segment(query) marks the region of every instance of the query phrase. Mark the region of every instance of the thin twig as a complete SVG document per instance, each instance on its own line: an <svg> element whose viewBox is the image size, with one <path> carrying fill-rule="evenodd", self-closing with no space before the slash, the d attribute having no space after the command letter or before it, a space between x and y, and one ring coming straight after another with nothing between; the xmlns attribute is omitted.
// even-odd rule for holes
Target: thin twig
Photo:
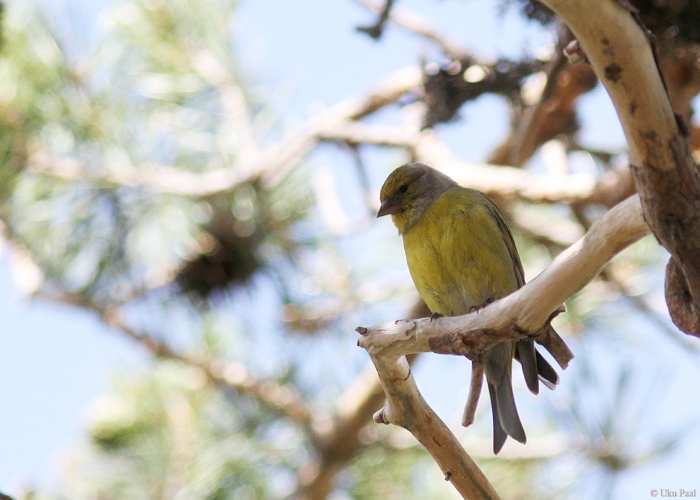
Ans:
<svg viewBox="0 0 700 500"><path fill-rule="evenodd" d="M370 362L352 384L338 400L333 420L327 430L319 435L319 455L318 460L301 469L312 473L300 473L299 487L293 498L302 498L306 500L325 500L333 489L333 480L338 471L356 454L366 447L368 443L360 439L360 430L372 422L373 415L385 401L385 394L373 364ZM423 301L419 300L411 309L408 318L419 318L429 316L430 312ZM418 355L408 355L407 360L410 367Z"/></svg>
<svg viewBox="0 0 700 500"><path fill-rule="evenodd" d="M371 37L376 40L380 38L383 32L384 26L389 17L394 1L395 0L385 0L385 4L380 13L379 17L377 21L374 25L368 26L360 26L356 28L357 31L367 33Z"/></svg>
<svg viewBox="0 0 700 500"><path fill-rule="evenodd" d="M469 55L467 50L462 45L447 38L426 19L418 14L404 8L394 7L389 14L389 20L398 26L429 40L437 45L447 55L456 60L463 59ZM377 14L381 14L382 8L371 0L354 0Z"/></svg>
<svg viewBox="0 0 700 500"><path fill-rule="evenodd" d="M387 405L375 414L374 418L377 423L394 424L405 428L411 432L432 456L443 472L446 481L450 481L464 499L481 500L493 500L499 498L493 487L450 430L425 401L419 392L404 356L387 355L368 347L368 352L376 368L387 398Z"/></svg>

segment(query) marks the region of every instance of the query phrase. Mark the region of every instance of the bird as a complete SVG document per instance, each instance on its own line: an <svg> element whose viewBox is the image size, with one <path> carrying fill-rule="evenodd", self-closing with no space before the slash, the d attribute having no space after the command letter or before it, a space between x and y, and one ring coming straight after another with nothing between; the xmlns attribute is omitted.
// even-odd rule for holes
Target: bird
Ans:
<svg viewBox="0 0 700 500"><path fill-rule="evenodd" d="M510 228L495 202L484 193L458 185L452 178L422 163L408 163L397 168L388 176L380 191L380 207L376 217L390 215L403 240L409 271L418 292L434 315L450 316L467 314L507 295L524 285L524 270ZM512 357L520 361L527 387L536 395L539 391L539 381L552 390L559 381L558 374L536 349L533 340L503 341L489 349L484 355L484 369L491 402L493 421L493 452L497 455L509 436L525 445L526 435L516 408L512 385Z"/></svg>

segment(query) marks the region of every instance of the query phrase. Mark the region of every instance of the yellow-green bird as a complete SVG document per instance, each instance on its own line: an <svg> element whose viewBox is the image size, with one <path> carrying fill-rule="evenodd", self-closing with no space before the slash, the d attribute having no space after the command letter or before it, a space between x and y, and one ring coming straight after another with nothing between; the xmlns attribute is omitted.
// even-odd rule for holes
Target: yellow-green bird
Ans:
<svg viewBox="0 0 700 500"><path fill-rule="evenodd" d="M511 232L495 202L479 191L462 187L446 175L420 162L402 165L389 175L380 192L381 205L377 217L390 215L403 239L409 270L418 291L432 312L448 316L465 314L511 293L524 284L524 271ZM494 454L498 453L509 436L522 443L526 443L526 436L516 409L511 382L512 360L514 356L521 362L526 383L531 392L538 394L540 380L551 389L558 383L558 374L536 350L532 340L514 342L503 342L490 349L485 355L484 368L492 406L494 435Z"/></svg>

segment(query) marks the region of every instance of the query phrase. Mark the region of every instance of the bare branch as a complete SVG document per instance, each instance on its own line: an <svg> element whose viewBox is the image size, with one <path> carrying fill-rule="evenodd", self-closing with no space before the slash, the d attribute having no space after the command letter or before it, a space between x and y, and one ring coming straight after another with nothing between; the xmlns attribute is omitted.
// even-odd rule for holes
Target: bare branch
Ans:
<svg viewBox="0 0 700 500"><path fill-rule="evenodd" d="M458 317L442 318L433 321L415 320L415 330L411 332L410 347L406 345L401 348L400 354L432 351L430 339L448 333L462 334L478 350L489 347L495 343L492 338L480 339L477 334L468 333L477 330L501 331L510 329L510 325L516 325L516 331L507 334L507 339L523 338L539 331L559 305L569 299L595 277L613 256L648 233L649 229L643 219L639 198L634 196L614 207L592 226L583 238L563 252L539 275L516 292L474 313ZM397 326L397 333L401 330L406 334L406 328ZM363 336L360 342L367 342L368 336ZM386 323L380 328L386 332ZM383 339L382 346L389 339Z"/></svg>
<svg viewBox="0 0 700 500"><path fill-rule="evenodd" d="M427 404L419 392L405 357L391 354L387 355L368 349L370 355L378 373L387 398L387 405L375 415L375 422L388 424L392 423L405 428L411 432L433 457L443 472L446 480L451 482L463 498L475 500L498 499L498 495L486 478L449 429ZM361 337L361 345L366 337Z"/></svg>
<svg viewBox="0 0 700 500"><path fill-rule="evenodd" d="M382 35L384 26L389 17L389 16L394 0L385 0L385 4L380 13L379 18L375 24L370 26L361 26L356 28L357 31L367 33L371 37L377 41Z"/></svg>
<svg viewBox="0 0 700 500"><path fill-rule="evenodd" d="M563 202L582 205L597 204L612 207L634 193L634 184L629 169L606 172L598 181L593 175L579 174L564 176L537 176L519 168L487 164L473 165L459 160L431 129L420 131L409 124L396 127L368 124L347 120L324 128L319 135L322 140L347 142L353 144L368 144L409 149L416 160L428 164L449 175L463 185L480 190L490 195L513 197L533 202L556 203Z"/></svg>
<svg viewBox="0 0 700 500"><path fill-rule="evenodd" d="M488 194L519 198L534 202L591 204L598 203L611 207L634 193L634 188L629 171L614 171L606 173L598 182L592 175L544 176L535 176L519 168L488 165L469 165L456 158L447 146L441 142L436 133L428 129L421 134L420 139L411 149L415 160L431 165L447 174L461 184L484 192Z"/></svg>
<svg viewBox="0 0 700 500"><path fill-rule="evenodd" d="M420 135L418 129L404 126L400 127L394 127L383 125L367 124L355 121L346 120L326 127L319 132L319 138L326 141L341 140L354 145L367 144L392 147L409 148L417 141Z"/></svg>
<svg viewBox="0 0 700 500"><path fill-rule="evenodd" d="M492 346L502 341L533 338L548 350L564 369L573 356L564 343L548 325L558 306L590 282L613 256L649 232L649 228L644 221L639 196L634 196L613 208L591 227L584 237L561 254L536 278L512 294L476 312L462 316L399 321L358 328L360 346L366 349L375 365L387 397L387 406L374 416L379 423L393 423L406 428L422 443L435 459L447 477L465 498L494 498L495 494L456 439L423 399L419 393L404 357L410 353L425 352L465 355L474 360L472 386L479 385L482 375L480 356ZM475 395L471 391L464 419L469 423Z"/></svg>
<svg viewBox="0 0 700 500"><path fill-rule="evenodd" d="M512 134L512 144L510 148L510 165L521 166L532 154L536 150L538 131L553 108L551 100L559 89L559 77L565 69L567 60L561 49L569 42L571 35L566 28L560 27L557 48L553 59L548 62L543 70L547 80L535 105L529 106L525 109ZM558 100L555 104L559 105L562 101Z"/></svg>
<svg viewBox="0 0 700 500"><path fill-rule="evenodd" d="M398 7L394 6L391 10L388 17L390 21L398 26L427 39L436 44L447 55L455 59L462 59L468 56L468 51L460 44L447 38L436 28L431 25L430 21L417 14L402 7ZM362 4L374 13L381 15L383 11L383 7L381 7L371 0L354 0L358 3Z"/></svg>

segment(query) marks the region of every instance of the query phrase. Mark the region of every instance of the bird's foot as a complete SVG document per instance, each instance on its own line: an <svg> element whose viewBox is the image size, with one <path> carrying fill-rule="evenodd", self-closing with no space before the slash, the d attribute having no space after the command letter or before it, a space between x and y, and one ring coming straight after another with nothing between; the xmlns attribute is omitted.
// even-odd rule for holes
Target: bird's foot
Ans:
<svg viewBox="0 0 700 500"><path fill-rule="evenodd" d="M477 312L488 305L494 302L496 300L491 298L487 300L482 304L477 306L471 306L469 309L469 313L476 312Z"/></svg>

